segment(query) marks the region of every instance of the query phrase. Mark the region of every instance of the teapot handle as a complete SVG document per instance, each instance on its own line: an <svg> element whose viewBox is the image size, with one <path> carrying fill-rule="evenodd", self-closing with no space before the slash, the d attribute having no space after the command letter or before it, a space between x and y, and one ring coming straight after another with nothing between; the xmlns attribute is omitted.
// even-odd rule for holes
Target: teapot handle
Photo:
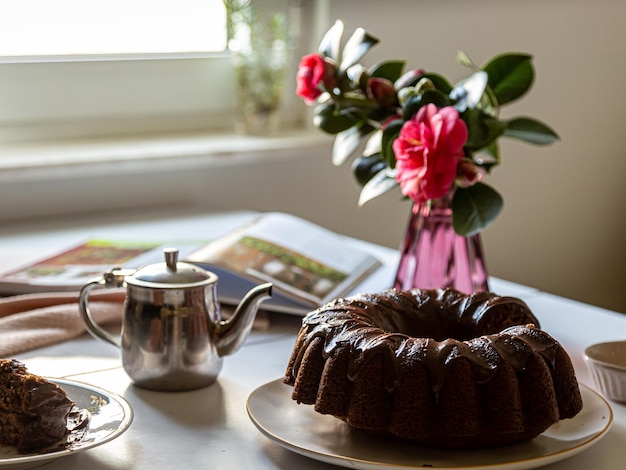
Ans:
<svg viewBox="0 0 626 470"><path fill-rule="evenodd" d="M121 344L120 340L116 338L104 330L95 322L88 304L90 291L96 287L110 288L123 286L125 276L130 274L135 271L118 269L116 268L100 277L93 280L88 283L81 288L79 299L79 310L84 326L89 333L97 339L102 340L120 348Z"/></svg>

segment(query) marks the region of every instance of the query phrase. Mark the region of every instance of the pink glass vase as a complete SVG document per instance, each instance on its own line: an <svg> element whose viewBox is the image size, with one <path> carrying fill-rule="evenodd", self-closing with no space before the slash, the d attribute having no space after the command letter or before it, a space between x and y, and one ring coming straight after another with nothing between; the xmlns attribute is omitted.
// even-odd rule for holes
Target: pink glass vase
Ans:
<svg viewBox="0 0 626 470"><path fill-rule="evenodd" d="M449 287L468 294L477 291L488 291L488 275L485 262L480 234L475 234L468 237L457 234L452 226L452 193L445 197L423 204L415 204L401 249L401 256L394 284L395 288L405 290L413 288L432 289Z"/></svg>

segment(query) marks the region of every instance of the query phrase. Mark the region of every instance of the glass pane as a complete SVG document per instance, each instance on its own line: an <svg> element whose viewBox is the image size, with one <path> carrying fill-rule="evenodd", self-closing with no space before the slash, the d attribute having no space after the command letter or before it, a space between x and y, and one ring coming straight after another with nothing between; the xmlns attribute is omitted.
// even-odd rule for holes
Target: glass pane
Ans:
<svg viewBox="0 0 626 470"><path fill-rule="evenodd" d="M98 54L130 54L220 51L226 48L226 15L222 0L0 0L0 56L24 56Z"/></svg>

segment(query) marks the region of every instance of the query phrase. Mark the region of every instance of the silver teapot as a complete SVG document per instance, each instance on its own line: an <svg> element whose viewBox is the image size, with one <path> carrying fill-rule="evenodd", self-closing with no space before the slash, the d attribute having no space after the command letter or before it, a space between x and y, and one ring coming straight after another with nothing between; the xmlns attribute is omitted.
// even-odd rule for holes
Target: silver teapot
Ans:
<svg viewBox="0 0 626 470"><path fill-rule="evenodd" d="M268 283L256 286L244 297L231 317L225 320L221 318L217 294L218 276L195 265L178 261L178 250L174 248L164 249L165 262L147 266L138 270L115 269L83 286L80 293L79 308L83 322L88 332L96 338L120 347L123 366L133 383L143 388L162 391L182 391L205 387L215 382L221 369L223 357L237 352L250 333L260 302L271 296L272 284ZM124 304L121 334L119 339L107 332L94 321L88 304L90 291L95 287L113 288L126 286L126 298Z"/></svg>

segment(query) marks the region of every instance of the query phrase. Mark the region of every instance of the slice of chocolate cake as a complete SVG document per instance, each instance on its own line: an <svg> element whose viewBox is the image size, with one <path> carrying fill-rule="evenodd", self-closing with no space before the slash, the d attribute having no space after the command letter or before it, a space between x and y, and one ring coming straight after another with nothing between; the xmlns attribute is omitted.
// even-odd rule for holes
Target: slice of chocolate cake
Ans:
<svg viewBox="0 0 626 470"><path fill-rule="evenodd" d="M68 416L74 404L67 396L64 390L42 377L29 373L23 364L15 360L0 360L0 444L16 446L18 452L23 453L33 452L61 440L67 433L67 422Z"/></svg>

